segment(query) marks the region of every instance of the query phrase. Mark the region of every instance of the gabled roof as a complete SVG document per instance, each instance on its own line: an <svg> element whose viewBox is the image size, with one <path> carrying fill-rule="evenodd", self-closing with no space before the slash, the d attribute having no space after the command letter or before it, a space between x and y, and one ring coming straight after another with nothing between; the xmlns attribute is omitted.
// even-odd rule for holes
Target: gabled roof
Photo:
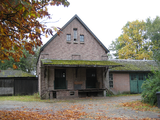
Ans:
<svg viewBox="0 0 160 120"><path fill-rule="evenodd" d="M24 72L21 70L15 70L9 69L11 70L1 70L0 75L0 77L34 77L36 76L29 73Z"/></svg>
<svg viewBox="0 0 160 120"><path fill-rule="evenodd" d="M94 37L97 41L104 49L108 54L109 51L103 44L96 36L87 26L78 16L78 15L75 14L62 28L61 30L63 30L75 19L77 19L86 30ZM57 32L48 42L44 45L43 46L40 50L40 52L43 51L44 48L57 36Z"/></svg>
<svg viewBox="0 0 160 120"><path fill-rule="evenodd" d="M153 60L129 60L119 59L115 59L113 60L109 60L117 63L118 63L124 66L122 67L117 67L110 69L110 71L119 72L139 72L137 71L148 72L154 70L158 70L158 68L157 63Z"/></svg>

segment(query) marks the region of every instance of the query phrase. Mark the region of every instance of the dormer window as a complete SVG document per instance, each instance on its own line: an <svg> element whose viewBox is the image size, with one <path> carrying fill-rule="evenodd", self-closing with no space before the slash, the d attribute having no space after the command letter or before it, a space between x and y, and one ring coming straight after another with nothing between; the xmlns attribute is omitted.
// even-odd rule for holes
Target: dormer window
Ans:
<svg viewBox="0 0 160 120"><path fill-rule="evenodd" d="M73 29L74 33L74 41L77 41L77 28L75 28Z"/></svg>

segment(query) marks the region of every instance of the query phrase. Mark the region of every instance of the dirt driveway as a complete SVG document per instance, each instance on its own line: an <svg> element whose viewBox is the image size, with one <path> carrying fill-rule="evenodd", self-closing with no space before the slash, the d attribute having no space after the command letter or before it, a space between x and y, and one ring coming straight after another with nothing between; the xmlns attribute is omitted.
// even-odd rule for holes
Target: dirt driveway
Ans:
<svg viewBox="0 0 160 120"><path fill-rule="evenodd" d="M72 99L60 100L52 100L48 102L29 102L11 101L0 101L0 110L31 110L36 111L51 110L54 112L60 111L68 109L71 109L72 107L82 108L81 110L89 114L91 115L89 116L95 116L99 115L111 117L120 117L136 119L145 118L158 118L159 113L147 111L143 112L141 111L137 111L119 106L119 103L122 103L131 101L140 100L141 98L141 96L121 96L119 97L103 97L85 98Z"/></svg>

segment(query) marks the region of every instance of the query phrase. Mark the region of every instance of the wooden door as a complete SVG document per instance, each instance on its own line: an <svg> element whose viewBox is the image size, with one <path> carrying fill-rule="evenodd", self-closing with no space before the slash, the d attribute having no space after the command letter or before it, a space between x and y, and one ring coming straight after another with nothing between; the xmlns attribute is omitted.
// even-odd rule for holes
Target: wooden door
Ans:
<svg viewBox="0 0 160 120"><path fill-rule="evenodd" d="M57 89L66 89L67 88L66 79L66 70L64 69L55 69L55 75L54 88Z"/></svg>
<svg viewBox="0 0 160 120"><path fill-rule="evenodd" d="M138 93L138 84L137 75L135 74L131 74L130 77L130 92L133 93Z"/></svg>
<svg viewBox="0 0 160 120"><path fill-rule="evenodd" d="M146 79L147 74L145 73L138 73L136 74L135 72L134 74L130 74L130 92L133 93L141 93L143 91L141 87L143 83Z"/></svg>
<svg viewBox="0 0 160 120"><path fill-rule="evenodd" d="M86 72L86 88L96 88L97 78L96 69L87 69Z"/></svg>

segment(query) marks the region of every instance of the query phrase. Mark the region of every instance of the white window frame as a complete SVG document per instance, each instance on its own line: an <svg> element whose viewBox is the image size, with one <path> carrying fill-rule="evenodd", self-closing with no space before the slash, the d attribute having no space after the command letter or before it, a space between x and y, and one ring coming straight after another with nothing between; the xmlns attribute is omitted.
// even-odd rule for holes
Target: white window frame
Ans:
<svg viewBox="0 0 160 120"><path fill-rule="evenodd" d="M66 39L67 42L70 42L71 40L71 34L67 34Z"/></svg>
<svg viewBox="0 0 160 120"><path fill-rule="evenodd" d="M80 42L84 42L84 35L80 35Z"/></svg>
<svg viewBox="0 0 160 120"><path fill-rule="evenodd" d="M77 28L75 28L73 29L74 35L74 41L77 41Z"/></svg>

